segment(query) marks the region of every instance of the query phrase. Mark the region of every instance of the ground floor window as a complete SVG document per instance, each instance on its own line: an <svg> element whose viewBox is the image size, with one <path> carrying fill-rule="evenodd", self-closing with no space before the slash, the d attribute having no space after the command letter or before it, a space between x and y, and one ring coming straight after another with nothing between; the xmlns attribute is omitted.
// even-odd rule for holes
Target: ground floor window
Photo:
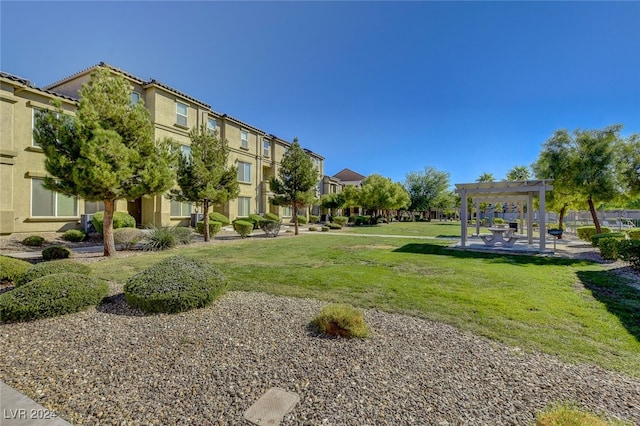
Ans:
<svg viewBox="0 0 640 426"><path fill-rule="evenodd" d="M287 217L292 216L292 210L290 206L285 206L283 207L282 208L282 216Z"/></svg>
<svg viewBox="0 0 640 426"><path fill-rule="evenodd" d="M38 217L70 217L77 216L77 199L74 197L69 197L59 193L44 188L44 179L32 179L31 204L31 216Z"/></svg>
<svg viewBox="0 0 640 426"><path fill-rule="evenodd" d="M170 203L170 216L175 217L183 217L190 216L193 210L193 206L192 203L182 202L172 200Z"/></svg>
<svg viewBox="0 0 640 426"><path fill-rule="evenodd" d="M84 210L85 214L91 214L95 213L99 211L104 211L104 202L100 201L94 202L85 201L84 204Z"/></svg>
<svg viewBox="0 0 640 426"><path fill-rule="evenodd" d="M238 216L241 217L248 217L250 213L250 204L251 198L249 197L238 197Z"/></svg>

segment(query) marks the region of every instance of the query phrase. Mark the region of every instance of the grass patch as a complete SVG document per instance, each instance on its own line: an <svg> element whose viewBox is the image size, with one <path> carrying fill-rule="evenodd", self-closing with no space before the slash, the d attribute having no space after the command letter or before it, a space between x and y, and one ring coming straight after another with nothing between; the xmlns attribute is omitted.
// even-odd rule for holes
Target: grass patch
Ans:
<svg viewBox="0 0 640 426"><path fill-rule="evenodd" d="M345 232L356 234L395 235L426 237L453 238L460 238L461 234L461 229L460 222L393 222L389 224L385 224L357 226L352 226L343 228Z"/></svg>
<svg viewBox="0 0 640 426"><path fill-rule="evenodd" d="M228 278L229 290L259 291L277 295L314 298L328 302L347 303L360 308L376 308L391 312L405 313L451 324L461 329L529 350L536 350L557 355L566 361L591 363L640 377L640 332L638 328L640 293L593 263L567 259L468 252L448 249L445 240L416 240L379 237L364 249L362 237L345 235L339 238L316 233L306 236L272 239L254 239L221 245L182 248L181 254L213 264ZM159 252L128 258L108 260L91 264L95 275L123 283L132 275L171 254Z"/></svg>

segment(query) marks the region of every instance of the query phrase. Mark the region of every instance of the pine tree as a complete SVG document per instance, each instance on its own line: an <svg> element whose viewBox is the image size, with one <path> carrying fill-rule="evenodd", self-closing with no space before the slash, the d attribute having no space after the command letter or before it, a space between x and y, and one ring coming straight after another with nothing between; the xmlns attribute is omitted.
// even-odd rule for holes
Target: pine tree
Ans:
<svg viewBox="0 0 640 426"><path fill-rule="evenodd" d="M94 73L80 91L80 102L75 118L63 113L58 103L58 112L46 111L37 117L33 138L42 148L46 157L45 168L50 175L43 180L45 188L70 196L77 196L89 201L103 201L105 207L103 236L105 256L114 256L116 252L113 236L113 216L116 201L163 193L174 183L174 174L170 166L174 158L169 149L170 140L156 142L153 138L153 130L148 112L142 103L131 104L130 98L132 87L122 76L115 75L104 68Z"/></svg>
<svg viewBox="0 0 640 426"><path fill-rule="evenodd" d="M295 235L299 235L297 210L309 204L314 199L316 186L318 182L318 171L314 166L312 161L308 154L306 154L300 145L297 138L294 139L293 143L287 152L283 157L278 173L279 179L271 176L270 183L271 190L274 195L271 200L274 204L284 206L290 206L292 210L292 219L295 225Z"/></svg>
<svg viewBox="0 0 640 426"><path fill-rule="evenodd" d="M216 133L209 130L205 124L198 129L194 129L190 132L191 146L190 153L181 155L178 159L177 178L179 189L172 189L169 197L178 201L201 203L203 207L204 217L204 240L209 242L209 207L221 204L238 197L239 193L239 186L237 180L237 167L231 167L227 166L229 150L227 142L219 138Z"/></svg>

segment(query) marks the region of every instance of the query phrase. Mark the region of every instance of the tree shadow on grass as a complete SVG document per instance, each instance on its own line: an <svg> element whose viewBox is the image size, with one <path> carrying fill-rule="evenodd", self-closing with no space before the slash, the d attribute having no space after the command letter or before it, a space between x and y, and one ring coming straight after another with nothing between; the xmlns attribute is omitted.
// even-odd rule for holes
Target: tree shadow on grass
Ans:
<svg viewBox="0 0 640 426"><path fill-rule="evenodd" d="M447 256L462 259L485 259L490 262L495 263L505 263L517 265L527 265L531 264L538 265L584 265L592 263L586 260L532 255L528 254L498 253L482 252L453 249L440 244L428 243L413 243L407 244L394 250L394 252L420 254L424 254Z"/></svg>
<svg viewBox="0 0 640 426"><path fill-rule="evenodd" d="M604 304L609 312L616 316L627 330L631 334L640 342L640 291L626 284L623 278L616 277L611 271L580 271L576 274L586 289L590 290L595 299Z"/></svg>

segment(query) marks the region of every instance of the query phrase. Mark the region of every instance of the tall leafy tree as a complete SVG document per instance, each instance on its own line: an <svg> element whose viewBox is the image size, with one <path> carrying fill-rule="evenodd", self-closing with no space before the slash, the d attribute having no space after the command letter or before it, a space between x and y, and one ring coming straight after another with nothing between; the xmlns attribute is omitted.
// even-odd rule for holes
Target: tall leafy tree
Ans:
<svg viewBox="0 0 640 426"><path fill-rule="evenodd" d="M205 124L200 127L192 129L189 134L191 142L190 151L179 156L177 164L177 183L179 188L175 188L170 191L169 198L184 202L194 202L202 205L204 216L204 241L210 241L209 228L209 208L239 197L239 185L237 179L237 167L228 165L229 150L227 141L219 138L216 132L210 131Z"/></svg>
<svg viewBox="0 0 640 426"><path fill-rule="evenodd" d="M341 209L345 206L345 201L346 201L344 193L340 192L341 193L336 193L324 194L320 199L320 203L322 207L329 210L332 215L335 214L336 210Z"/></svg>
<svg viewBox="0 0 640 426"><path fill-rule="evenodd" d="M389 220L390 210L397 210L405 207L410 203L410 199L409 195L401 184L392 182L390 179L377 174L373 174L364 179L359 194L359 202L360 206L370 211L371 215L370 223L374 223L374 217L379 210L384 210Z"/></svg>
<svg viewBox="0 0 640 426"><path fill-rule="evenodd" d="M408 208L412 212L420 211L421 212L425 211L429 212L435 208L440 208L446 198L446 194L450 185L448 172L440 171L432 167L426 167L424 172L419 172L413 171L407 174L404 182L404 186L410 197L410 204ZM412 214L412 218L416 217Z"/></svg>
<svg viewBox="0 0 640 426"><path fill-rule="evenodd" d="M116 252L113 236L113 216L116 201L163 193L173 185L175 177L171 165L174 160L167 140L156 142L153 137L153 131L148 111L141 102L132 105L130 98L132 87L123 77L102 69L95 72L80 91L80 101L75 119L63 113L58 103L58 113L49 111L41 114L35 122L34 139L43 149L45 156L45 168L49 175L44 181L45 188L70 196L78 196L89 201L102 201L105 207L103 235L105 256L114 256Z"/></svg>
<svg viewBox="0 0 640 426"><path fill-rule="evenodd" d="M494 182L495 180L494 175L491 173L485 173L487 172L483 173L476 179L476 182Z"/></svg>
<svg viewBox="0 0 640 426"><path fill-rule="evenodd" d="M314 198L316 186L318 182L318 171L315 167L310 157L303 151L296 137L292 144L283 157L278 173L279 179L271 176L270 183L271 190L274 194L271 200L275 205L290 206L292 210L293 219L295 226L295 235L299 235L298 224L298 210L311 202Z"/></svg>
<svg viewBox="0 0 640 426"><path fill-rule="evenodd" d="M636 133L621 141L617 148L619 155L619 159L617 162L617 170L619 177L620 186L625 199L624 201L629 201L634 199L640 195L640 134Z"/></svg>
<svg viewBox="0 0 640 426"><path fill-rule="evenodd" d="M523 165L519 166L515 166L507 172L506 177L506 181L524 181L529 180L531 176L531 172L527 166Z"/></svg>

